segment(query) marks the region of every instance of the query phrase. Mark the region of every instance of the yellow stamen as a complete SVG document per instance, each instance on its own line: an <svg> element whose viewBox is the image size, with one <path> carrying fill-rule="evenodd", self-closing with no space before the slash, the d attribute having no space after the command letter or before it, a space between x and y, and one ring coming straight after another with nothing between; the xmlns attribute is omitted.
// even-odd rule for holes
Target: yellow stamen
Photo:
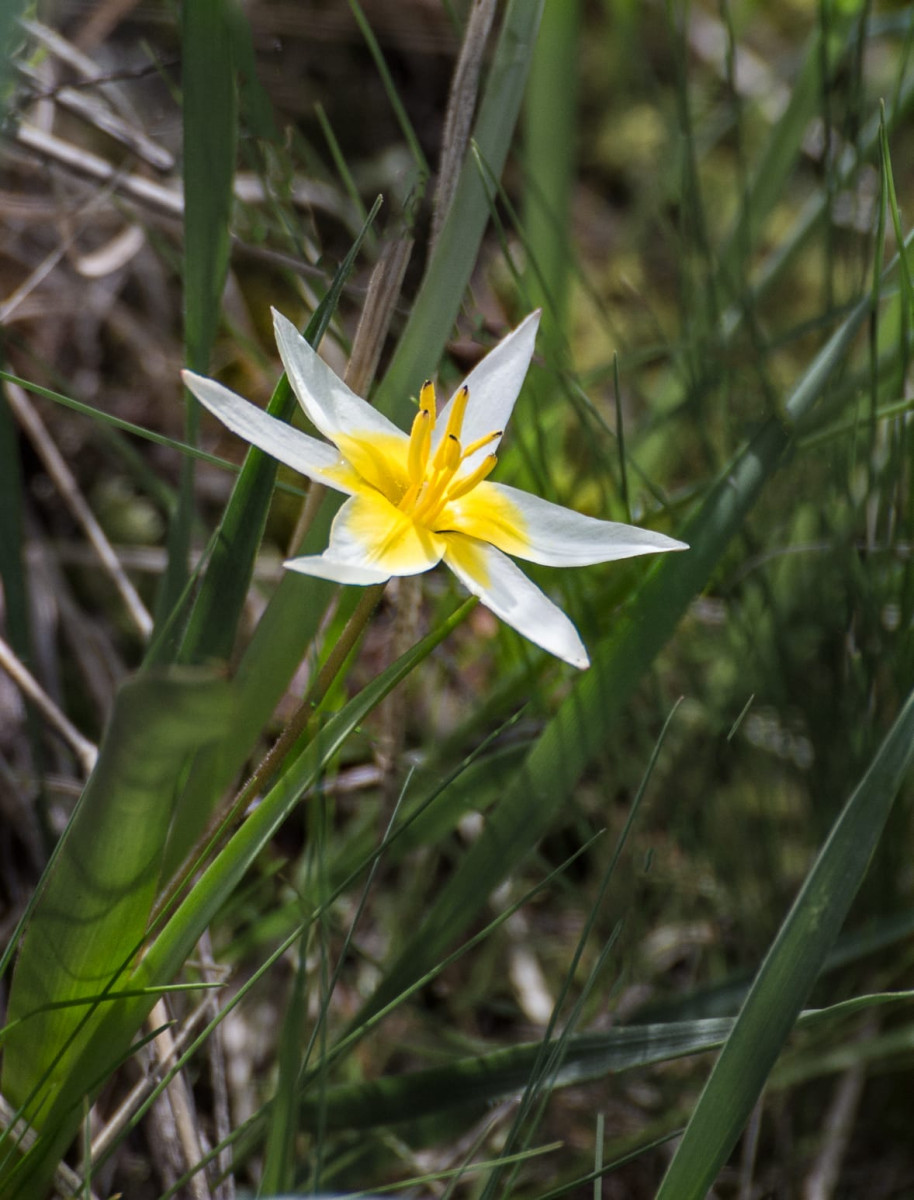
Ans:
<svg viewBox="0 0 914 1200"><path fill-rule="evenodd" d="M461 449L459 440L450 434L439 448L435 461L437 468L428 488L415 508L413 515L415 520L424 523L430 519L430 515L437 512L441 506L448 488L461 462ZM440 458L441 465L437 466Z"/></svg>
<svg viewBox="0 0 914 1200"><path fill-rule="evenodd" d="M497 462L497 457L494 453L486 456L473 471L450 488L447 497L448 502L455 500L465 495L472 490L491 473ZM489 435L493 437L498 435Z"/></svg>
<svg viewBox="0 0 914 1200"><path fill-rule="evenodd" d="M436 393L434 383L430 380L426 380L422 386L420 393L419 403L421 409L426 409L433 413L436 413Z"/></svg>
<svg viewBox="0 0 914 1200"><path fill-rule="evenodd" d="M421 483L425 475L429 456L433 423L431 410L423 405L413 421L410 437L408 456L408 475L412 483L416 484ZM427 384L422 388L423 396L428 388L432 388L432 384Z"/></svg>
<svg viewBox="0 0 914 1200"><path fill-rule="evenodd" d="M459 445L459 438L469 397L469 392L465 385L453 397L445 430L433 460L433 465L437 470L444 469L447 459L447 448L452 438Z"/></svg>
<svg viewBox="0 0 914 1200"><path fill-rule="evenodd" d="M460 464L462 457L461 445L458 437L448 432L442 444L444 462L443 465L443 470L453 473Z"/></svg>
<svg viewBox="0 0 914 1200"><path fill-rule="evenodd" d="M478 439L471 443L463 450L462 459L465 460L479 450L490 444L498 439L503 435L503 431L494 431Z"/></svg>
<svg viewBox="0 0 914 1200"><path fill-rule="evenodd" d="M491 473L497 461L494 453L487 454L465 477L454 482L457 472L469 457L495 442L503 435L501 430L493 431L463 447L460 439L469 399L469 391L466 385L460 388L451 401L446 424L435 453L431 456L431 445L435 423L435 388L428 380L420 390L420 409L412 423L407 458L407 475L409 482L397 505L400 511L409 515L416 524L431 529L445 507L450 501L464 496Z"/></svg>
<svg viewBox="0 0 914 1200"><path fill-rule="evenodd" d="M422 494L412 514L413 520L420 524L427 525L431 514L437 512L441 505L443 493L446 487L446 482L442 479L427 488Z"/></svg>
<svg viewBox="0 0 914 1200"><path fill-rule="evenodd" d="M469 389L464 384L453 398L445 432L445 438L451 437L460 438L463 423L469 398Z"/></svg>
<svg viewBox="0 0 914 1200"><path fill-rule="evenodd" d="M420 481L416 482L412 482L397 505L398 509L404 512L409 512L412 508L421 494L424 483Z"/></svg>

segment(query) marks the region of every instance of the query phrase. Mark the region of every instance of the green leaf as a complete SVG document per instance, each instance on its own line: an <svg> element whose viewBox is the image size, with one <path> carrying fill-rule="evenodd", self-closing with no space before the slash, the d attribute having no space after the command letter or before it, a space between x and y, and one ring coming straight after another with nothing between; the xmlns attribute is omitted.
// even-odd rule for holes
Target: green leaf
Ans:
<svg viewBox="0 0 914 1200"><path fill-rule="evenodd" d="M857 788L846 803L766 957L698 1103L658 1193L658 1200L686 1200L705 1196L730 1153L763 1088L764 1084L838 933L865 874L902 781L914 762L914 696L912 692Z"/></svg>
<svg viewBox="0 0 914 1200"><path fill-rule="evenodd" d="M570 241L571 209L577 161L577 130L579 119L575 81L579 49L581 14L580 0L567 0L561 5L546 5L533 59L525 103L525 167L524 216L525 252L536 267L527 270L527 293L533 306L546 305L542 329L548 339L565 327L569 273L574 256Z"/></svg>
<svg viewBox="0 0 914 1200"><path fill-rule="evenodd" d="M230 0L202 0L182 7L182 71L184 150L184 271L185 339L188 365L195 371L206 372L217 327L229 256L229 226L233 196L237 113Z"/></svg>
<svg viewBox="0 0 914 1200"><path fill-rule="evenodd" d="M279 1071L265 1150L260 1192L267 1195L294 1187L295 1173L295 1142L297 1130L297 1085L301 1059L303 1034L308 1017L307 1006L307 935L303 932L291 987L291 993L285 1009L279 1047Z"/></svg>
<svg viewBox="0 0 914 1200"><path fill-rule="evenodd" d="M319 779L327 764L370 711L464 620L477 601L470 599L442 624L375 679L330 720L296 758L200 876L172 914L152 938L143 957L131 974L116 977L119 992L135 991L138 995L98 1008L89 1037L81 1036L77 1053L67 1052L66 1073L55 1071L56 1086L49 1110L42 1114L44 1134L10 1173L2 1195L30 1197L40 1192L39 1182L47 1179L72 1138L82 1116L82 1101L128 1050L135 1033L153 1005L157 987L173 979L214 916L307 789ZM191 714L169 713L166 706L164 720L172 714L178 727L191 731L203 723ZM120 960L107 958L107 974L97 961L93 992L110 977L112 962L120 966ZM19 1058L20 1087L40 1076ZM41 952L33 951L35 972L41 969ZM32 1003L17 1008L16 1015L33 1010ZM135 949L124 936L125 955ZM42 1053L42 1061L53 1062L50 1053Z"/></svg>
<svg viewBox="0 0 914 1200"><path fill-rule="evenodd" d="M203 748L196 757L171 832L164 871L168 878L180 865L188 851L206 825L216 799L228 788L251 754L256 741L312 641L316 637L322 617L337 589L337 585L286 571L275 590L240 661L234 680L237 705L224 737L212 745ZM320 553L327 545L333 509L325 500L304 543L302 553Z"/></svg>
<svg viewBox="0 0 914 1200"><path fill-rule="evenodd" d="M233 649L238 622L250 584L272 497L278 462L253 446L248 451L219 527L212 554L184 636L179 656L181 662L204 662L214 659L227 659ZM330 287L315 311L304 332L305 340L317 348L334 314L344 285L353 269L364 239L380 206L380 199L374 206L358 236L338 269ZM284 374L277 384L267 408L270 415L289 421L296 407L294 394Z"/></svg>
<svg viewBox="0 0 914 1200"><path fill-rule="evenodd" d="M116 983L124 984L124 972L143 940L158 886L164 847L183 768L191 751L223 734L231 701L229 684L208 674L174 672L137 677L121 687L94 771L39 886L38 898L26 931L11 986L7 1020L23 1022L9 1035L3 1065L3 1092L16 1104L28 1103L27 1115L33 1123L42 1123L41 1108L65 1076L87 1032L76 1033L88 1018L85 1006L61 1007L61 1003L95 995Z"/></svg>
<svg viewBox="0 0 914 1200"><path fill-rule="evenodd" d="M278 142L279 138L274 119L271 101L257 74L254 47L250 26L245 13L238 0L233 0L227 5L226 15L233 59L237 72L238 89L241 111L247 130L256 137L268 141Z"/></svg>
<svg viewBox="0 0 914 1200"><path fill-rule="evenodd" d="M184 306L186 363L194 370L205 374L217 327L229 260L229 228L233 196L237 115L230 13L232 0L199 0L182 6L182 49L184 217ZM192 460L183 461L178 502L169 526L167 564L157 604L157 625L163 625L187 584L187 563L194 509ZM185 430L187 442L196 444L199 419L199 403L185 390Z"/></svg>
<svg viewBox="0 0 914 1200"><path fill-rule="evenodd" d="M15 62L23 50L24 38L20 21L26 14L30 6L29 0L6 0L0 7L0 120L5 124L6 112L15 96Z"/></svg>
<svg viewBox="0 0 914 1200"><path fill-rule="evenodd" d="M734 462L727 468L682 534L691 547L687 552L668 555L659 561L622 610L615 630L596 650L590 670L583 673L563 705L538 740L458 868L431 905L423 922L355 1021L361 1022L407 990L411 981L423 975L467 925L490 894L546 832L586 767L601 753L612 725L692 600L705 587L733 535L737 532L765 484L774 474L791 439L789 424L773 417L767 420ZM871 309L868 296L855 307L813 362L784 406L795 421L809 413Z"/></svg>
<svg viewBox="0 0 914 1200"><path fill-rule="evenodd" d="M564 1041L526 1043L454 1061L444 1066L330 1088L320 1098L305 1097L301 1105L302 1124L315 1129L319 1120L326 1120L328 1130L356 1130L392 1124L468 1105L488 1106L507 1096L524 1092L538 1063L560 1047L560 1066L538 1085L550 1089L577 1085L627 1070L719 1048L733 1031L734 1018L705 1019L618 1027L607 1032L576 1035ZM867 995L826 1009L805 1011L798 1020L799 1027L814 1027L878 1005L912 1001L914 992Z"/></svg>
<svg viewBox="0 0 914 1200"><path fill-rule="evenodd" d="M459 311L489 217L489 198L472 152L466 157L452 204L377 399L378 407L404 426L410 415L409 396L435 371ZM473 137L479 154L494 178L500 178L518 117L543 8L543 0L509 0Z"/></svg>

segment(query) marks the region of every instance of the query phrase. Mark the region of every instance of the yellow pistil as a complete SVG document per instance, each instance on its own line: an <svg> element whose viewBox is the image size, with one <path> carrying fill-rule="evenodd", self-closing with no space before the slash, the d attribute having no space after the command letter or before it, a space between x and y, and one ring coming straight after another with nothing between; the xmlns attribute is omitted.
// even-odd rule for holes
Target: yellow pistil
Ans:
<svg viewBox="0 0 914 1200"><path fill-rule="evenodd" d="M407 458L407 473L410 483L398 504L400 511L409 514L415 523L431 528L448 502L465 495L490 474L497 461L495 454L488 454L468 475L454 483L455 477L461 465L471 456L500 438L503 431L494 431L475 440L464 448L460 440L469 398L469 389L464 385L453 398L443 436L430 463L431 440L435 423L435 391L432 382L425 382L420 393L420 409L412 423Z"/></svg>

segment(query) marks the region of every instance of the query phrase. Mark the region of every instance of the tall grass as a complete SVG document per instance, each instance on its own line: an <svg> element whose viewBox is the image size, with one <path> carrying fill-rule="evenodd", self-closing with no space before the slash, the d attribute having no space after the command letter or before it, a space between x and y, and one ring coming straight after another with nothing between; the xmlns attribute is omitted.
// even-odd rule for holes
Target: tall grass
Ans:
<svg viewBox="0 0 914 1200"><path fill-rule="evenodd" d="M6 785L22 798L8 819L11 844L32 847L1 960L9 994L3 1038L0 1196L376 1194L520 1196L829 1194L912 1163L894 1115L908 1088L912 709L910 351L912 295L905 199L909 190L912 16L851 4L796 8L508 2L484 45L487 15L443 5L435 42L459 63L443 149L444 88L431 126L396 36L355 2L345 66L288 131L269 54L228 0L206 0L169 31L150 27L149 54L180 47L180 84L164 56L157 64L183 113L181 230L132 202L104 210L146 238L138 276L110 274L119 299L106 336L124 327L143 270L183 302L183 358L292 420L296 405L267 335L269 304L291 313L355 388L404 426L426 376L450 390L474 355L539 305L543 329L499 477L591 514L659 527L690 542L687 554L534 576L574 617L591 652L591 669L578 675L498 624L437 572L367 594L288 572L264 582L277 551L324 548L335 505L257 450L219 441L174 382L165 420L147 403L140 429L111 410L123 367L112 363L97 396L83 397L40 313L5 304L8 405L0 409L0 545L7 663L27 696ZM160 512L153 635L126 634L117 596L82 567L57 576L62 601L91 612L123 660L93 767L61 830L56 784L81 772L58 711L90 735L102 723L85 697L86 658L41 625L48 584L27 563L75 541L60 497L37 519L32 455L19 464L13 401L24 388L62 439L74 421L132 491L130 513ZM21 91L8 101L19 156L34 149L35 97ZM376 202L374 130L385 131L405 157ZM100 103L139 122L117 73L85 85ZM32 30L21 64L39 78L48 43ZM163 324L146 339L177 358L177 332ZM137 432L165 444L167 458L136 453ZM34 708L27 667L53 704ZM305 35L300 51L317 74L316 41ZM91 467L73 463L79 485L92 491ZM132 159L108 183L122 193ZM448 187L426 180L442 161Z"/></svg>

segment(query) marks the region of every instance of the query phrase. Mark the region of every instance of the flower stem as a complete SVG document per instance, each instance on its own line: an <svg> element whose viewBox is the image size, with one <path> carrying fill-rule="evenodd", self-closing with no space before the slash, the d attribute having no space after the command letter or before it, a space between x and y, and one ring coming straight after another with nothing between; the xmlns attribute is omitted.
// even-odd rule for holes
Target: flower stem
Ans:
<svg viewBox="0 0 914 1200"><path fill-rule="evenodd" d="M233 814L244 806L260 791L275 772L304 731L316 708L325 697L347 658L361 637L370 618L382 597L386 583L368 586L323 666L310 686L289 722L242 789L231 808Z"/></svg>

